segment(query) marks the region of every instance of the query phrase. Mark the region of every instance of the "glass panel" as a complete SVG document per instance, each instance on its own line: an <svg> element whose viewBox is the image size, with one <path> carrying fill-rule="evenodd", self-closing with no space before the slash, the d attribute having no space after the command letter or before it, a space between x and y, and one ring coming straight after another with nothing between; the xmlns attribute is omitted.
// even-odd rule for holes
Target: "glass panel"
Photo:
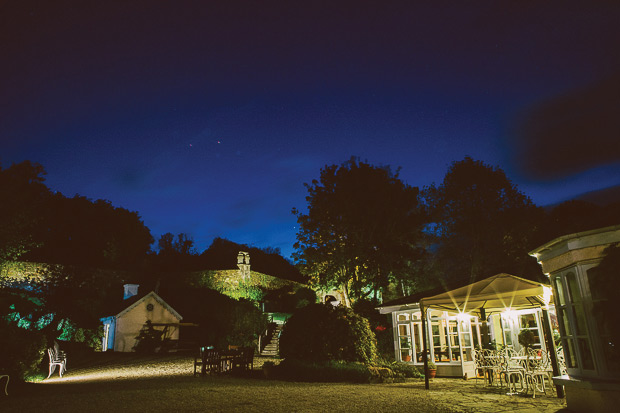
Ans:
<svg viewBox="0 0 620 413"><path fill-rule="evenodd" d="M463 347L471 347L472 343L471 341L471 337L470 333L462 333L462 343Z"/></svg>
<svg viewBox="0 0 620 413"><path fill-rule="evenodd" d="M414 329L413 339L416 353L421 353L422 349L420 345L422 341L421 326L421 324L417 323L415 323L413 327Z"/></svg>
<svg viewBox="0 0 620 413"><path fill-rule="evenodd" d="M398 315L398 320L399 322L404 321L406 321L405 322L409 320L409 314L403 313Z"/></svg>
<svg viewBox="0 0 620 413"><path fill-rule="evenodd" d="M563 320L560 324L560 328L564 330L561 334L564 336L568 336L572 335L572 333L569 322L567 314L565 310L558 308L558 316Z"/></svg>
<svg viewBox="0 0 620 413"><path fill-rule="evenodd" d="M563 348L565 357L565 361L568 368L576 368L577 366L576 356L575 351L573 344L573 340L572 339L568 339L566 340L562 340L563 344Z"/></svg>
<svg viewBox="0 0 620 413"><path fill-rule="evenodd" d="M565 305L565 296L561 278L560 276L556 276L554 280L557 293L558 306L559 305Z"/></svg>
<svg viewBox="0 0 620 413"><path fill-rule="evenodd" d="M578 341L579 348L583 364L583 369L590 370L594 370L594 364L589 344L587 338L579 338Z"/></svg>
<svg viewBox="0 0 620 413"><path fill-rule="evenodd" d="M523 314L521 315L520 316L520 325L522 329L525 328L532 328L537 327L537 324L535 314Z"/></svg>
<svg viewBox="0 0 620 413"><path fill-rule="evenodd" d="M576 335L587 335L586 324L585 313L583 309L583 305L577 303L573 308L575 321L576 325Z"/></svg>
<svg viewBox="0 0 620 413"><path fill-rule="evenodd" d="M407 349L411 348L411 344L410 339L409 337L400 337L400 348L407 348Z"/></svg>
<svg viewBox="0 0 620 413"><path fill-rule="evenodd" d="M576 277L574 273L571 272L566 275L566 277L569 293L570 298L573 303L579 303L582 301Z"/></svg>
<svg viewBox="0 0 620 413"><path fill-rule="evenodd" d="M435 361L450 361L448 346L447 333L447 329L446 320L439 320L431 322L432 327L433 341L433 346L435 358Z"/></svg>
<svg viewBox="0 0 620 413"><path fill-rule="evenodd" d="M399 325L398 327L399 335L404 336L409 335L409 325Z"/></svg>
<svg viewBox="0 0 620 413"><path fill-rule="evenodd" d="M401 361L405 362L409 362L412 360L411 357L411 350L401 350L400 355L401 353Z"/></svg>
<svg viewBox="0 0 620 413"><path fill-rule="evenodd" d="M444 312L442 311L431 309L430 311L429 309L430 317L433 318L443 318L444 314Z"/></svg>

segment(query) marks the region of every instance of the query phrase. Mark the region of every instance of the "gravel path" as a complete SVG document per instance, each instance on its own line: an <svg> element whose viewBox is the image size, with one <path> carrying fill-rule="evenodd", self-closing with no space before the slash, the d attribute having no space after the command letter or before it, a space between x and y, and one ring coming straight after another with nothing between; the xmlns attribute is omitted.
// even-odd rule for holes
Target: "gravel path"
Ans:
<svg viewBox="0 0 620 413"><path fill-rule="evenodd" d="M133 354L117 354L101 353L83 362L69 360L68 371L62 379L56 376L40 383L9 387L9 397L0 398L0 412L72 412L76 411L149 412L263 412L391 412L407 411L418 412L528 412L545 413L558 412L565 408L565 401L550 395L533 398L505 395L503 391L488 389L479 384L475 386L472 380L442 379L433 380L429 391L424 390L424 380L413 380L402 383L384 384L302 383L264 380L260 368L267 359L255 358L255 374L249 377L237 377L228 375L193 377L193 357L182 354L146 357Z"/></svg>

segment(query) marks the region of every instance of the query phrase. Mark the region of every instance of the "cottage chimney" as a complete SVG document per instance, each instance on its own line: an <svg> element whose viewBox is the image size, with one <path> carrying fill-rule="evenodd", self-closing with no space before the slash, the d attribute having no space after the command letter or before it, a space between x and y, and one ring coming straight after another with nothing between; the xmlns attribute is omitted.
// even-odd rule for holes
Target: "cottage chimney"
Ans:
<svg viewBox="0 0 620 413"><path fill-rule="evenodd" d="M240 273L241 277L245 280L249 278L250 272L250 257L248 252L239 251L237 259L237 265L240 271Z"/></svg>
<svg viewBox="0 0 620 413"><path fill-rule="evenodd" d="M129 298L138 294L138 292L139 284L124 284L124 300L125 300Z"/></svg>

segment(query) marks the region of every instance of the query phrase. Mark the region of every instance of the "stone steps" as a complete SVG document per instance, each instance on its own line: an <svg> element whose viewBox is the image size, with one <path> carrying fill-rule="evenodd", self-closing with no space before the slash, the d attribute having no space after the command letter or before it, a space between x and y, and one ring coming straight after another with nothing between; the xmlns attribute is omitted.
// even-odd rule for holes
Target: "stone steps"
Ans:
<svg viewBox="0 0 620 413"><path fill-rule="evenodd" d="M282 327L279 324L274 331L270 340L268 344L266 345L261 353L262 356L270 356L277 357L279 352L279 335Z"/></svg>

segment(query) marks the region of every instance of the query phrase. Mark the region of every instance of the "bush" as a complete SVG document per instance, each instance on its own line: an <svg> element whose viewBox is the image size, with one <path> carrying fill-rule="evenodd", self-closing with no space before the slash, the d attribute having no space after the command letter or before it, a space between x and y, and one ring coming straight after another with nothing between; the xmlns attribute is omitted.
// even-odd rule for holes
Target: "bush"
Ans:
<svg viewBox="0 0 620 413"><path fill-rule="evenodd" d="M353 304L353 308L356 313L368 319L371 329L376 336L377 344L377 352L380 357L390 359L394 359L394 343L392 325L390 315L382 314L375 308L380 304L374 300L360 299Z"/></svg>
<svg viewBox="0 0 620 413"><path fill-rule="evenodd" d="M395 377L406 378L419 378L423 376L423 375L417 367L410 364L396 361L392 362L385 361L383 360L376 364L379 366L391 369L393 372Z"/></svg>
<svg viewBox="0 0 620 413"><path fill-rule="evenodd" d="M350 308L323 304L313 304L297 310L284 326L280 340L280 357L313 362L342 361L353 362L372 363L376 357L376 339L370 328L367 320L353 312Z"/></svg>
<svg viewBox="0 0 620 413"><path fill-rule="evenodd" d="M23 381L26 376L38 374L39 364L45 355L47 341L44 335L37 331L26 330L8 322L4 319L0 319L0 352L3 356L0 359L0 371L4 374L9 374L12 379L14 378L19 381Z"/></svg>
<svg viewBox="0 0 620 413"><path fill-rule="evenodd" d="M349 363L341 361L314 362L309 362L291 359L285 359L279 365L274 366L275 378L286 380L308 382L341 382L364 383L370 382L373 375L369 367L361 363Z"/></svg>

